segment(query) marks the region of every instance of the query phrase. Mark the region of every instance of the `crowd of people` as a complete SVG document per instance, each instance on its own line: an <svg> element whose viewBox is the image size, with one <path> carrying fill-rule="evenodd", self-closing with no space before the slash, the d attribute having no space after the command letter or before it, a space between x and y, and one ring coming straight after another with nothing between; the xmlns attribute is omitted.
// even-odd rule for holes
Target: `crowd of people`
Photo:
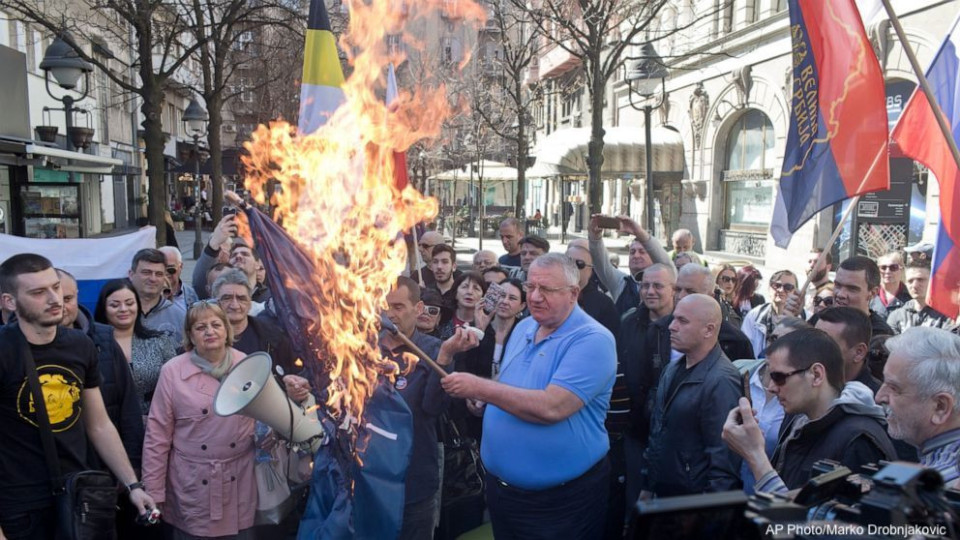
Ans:
<svg viewBox="0 0 960 540"><path fill-rule="evenodd" d="M689 230L674 231L670 251L633 220L619 216L619 234L632 236L625 270L607 250L599 216L593 217L586 238L569 243L565 253L553 253L546 238L523 234L522 222L508 217L499 228L505 254L479 250L469 267L457 268L457 254L435 230L419 236L417 249L423 265L400 276L385 300L385 314L407 341L385 331L378 345L402 367L393 384L413 416L413 449L407 470L400 539L453 538L490 520L495 538L622 538L635 501L729 490L782 493L807 483L817 461L830 458L856 471L881 460L905 459L936 469L950 485L960 479L960 338L955 321L926 304L932 254L924 245L878 257L850 256L834 267L830 253L811 252L804 277L782 268L765 280L754 266L708 265ZM247 417L214 415L212 402L221 378L248 353L267 352L281 374L287 397L300 404L316 396L278 322L257 250L237 238L238 216L227 214L214 230L187 283L182 279L183 261L177 248L144 249L132 254L128 276L103 285L93 314L77 304L77 279L37 254L19 254L0 263L0 426L7 440L0 447L0 538L55 538L53 495L23 360L24 342L35 360L64 472L93 468L109 469L124 488L118 525L119 538L285 538L297 531L297 512L280 523L259 524L256 464L267 455L268 429ZM452 505L443 480L460 472L444 469L444 433L452 427L461 439L477 441L485 478L482 492ZM135 527L132 519L154 507L162 511L162 528ZM434 359L444 373L412 361L408 341Z"/></svg>

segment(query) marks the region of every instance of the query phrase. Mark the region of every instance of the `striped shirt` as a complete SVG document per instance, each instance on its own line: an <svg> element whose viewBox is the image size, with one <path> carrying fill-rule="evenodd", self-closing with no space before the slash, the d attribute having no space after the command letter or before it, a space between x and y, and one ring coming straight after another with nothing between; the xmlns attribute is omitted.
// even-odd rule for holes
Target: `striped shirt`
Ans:
<svg viewBox="0 0 960 540"><path fill-rule="evenodd" d="M608 433L612 440L617 439L625 433L630 427L630 399L624 376L622 364L617 360L617 366L616 377L613 385L611 397L605 421L605 426Z"/></svg>
<svg viewBox="0 0 960 540"><path fill-rule="evenodd" d="M920 464L927 468L935 469L943 478L944 482L947 486L960 477L960 468L958 468L958 457L960 457L960 428L942 433L923 443L921 449Z"/></svg>

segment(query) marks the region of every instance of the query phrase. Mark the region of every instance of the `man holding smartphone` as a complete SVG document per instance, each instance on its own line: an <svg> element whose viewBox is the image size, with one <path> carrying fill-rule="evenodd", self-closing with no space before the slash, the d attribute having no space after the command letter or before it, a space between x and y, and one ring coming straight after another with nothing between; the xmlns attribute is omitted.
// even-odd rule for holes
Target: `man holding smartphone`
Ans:
<svg viewBox="0 0 960 540"><path fill-rule="evenodd" d="M639 288L639 283L643 271L654 263L673 264L658 240L642 228L637 222L626 216L610 217L597 214L591 217L589 225L589 251L595 263L594 269L601 283L610 293L615 302L618 311L621 315L639 306L641 300ZM636 237L629 246L628 274L614 267L602 239L603 228L617 230L622 233L632 234Z"/></svg>

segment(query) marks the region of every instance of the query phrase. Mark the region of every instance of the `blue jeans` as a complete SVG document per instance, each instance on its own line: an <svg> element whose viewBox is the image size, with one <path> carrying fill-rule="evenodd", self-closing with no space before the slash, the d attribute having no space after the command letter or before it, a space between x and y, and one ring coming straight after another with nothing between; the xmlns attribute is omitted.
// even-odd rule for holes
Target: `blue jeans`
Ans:
<svg viewBox="0 0 960 540"><path fill-rule="evenodd" d="M541 490L525 490L508 485L492 474L487 472L486 493L494 536L498 540L553 540L557 538L584 540L599 539L603 537L608 502L610 465L605 457L580 477L554 487Z"/></svg>

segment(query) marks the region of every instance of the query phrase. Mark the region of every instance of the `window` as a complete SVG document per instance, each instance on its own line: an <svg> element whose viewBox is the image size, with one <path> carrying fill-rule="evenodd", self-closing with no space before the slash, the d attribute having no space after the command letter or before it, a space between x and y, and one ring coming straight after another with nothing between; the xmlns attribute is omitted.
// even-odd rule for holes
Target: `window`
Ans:
<svg viewBox="0 0 960 540"><path fill-rule="evenodd" d="M738 120L729 133L725 170L723 174L724 192L726 198L725 211L725 226L731 228L766 228L773 211L775 189L773 170L775 158L775 137L772 124L765 114L757 110L748 110Z"/></svg>

